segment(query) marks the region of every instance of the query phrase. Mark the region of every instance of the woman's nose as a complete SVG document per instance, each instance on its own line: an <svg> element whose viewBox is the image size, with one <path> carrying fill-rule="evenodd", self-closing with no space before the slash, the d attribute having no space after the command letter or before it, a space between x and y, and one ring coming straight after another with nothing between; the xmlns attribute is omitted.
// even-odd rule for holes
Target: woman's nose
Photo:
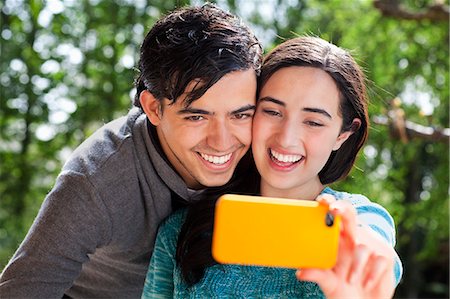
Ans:
<svg viewBox="0 0 450 299"><path fill-rule="evenodd" d="M286 148L299 145L301 138L301 132L300 127L297 122L296 122L292 120L285 120L282 124L281 122L279 129L277 133L277 138L276 138L279 145L285 148Z"/></svg>

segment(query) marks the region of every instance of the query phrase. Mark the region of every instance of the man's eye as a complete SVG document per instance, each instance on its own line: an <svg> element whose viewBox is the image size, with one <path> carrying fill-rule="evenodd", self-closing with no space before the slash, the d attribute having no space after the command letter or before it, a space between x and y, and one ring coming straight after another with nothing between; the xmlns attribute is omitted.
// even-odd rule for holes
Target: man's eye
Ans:
<svg viewBox="0 0 450 299"><path fill-rule="evenodd" d="M268 109L263 109L263 113L264 113L270 116L281 116L281 113L277 111Z"/></svg>
<svg viewBox="0 0 450 299"><path fill-rule="evenodd" d="M200 121L204 119L204 117L200 115L191 115L193 116L189 116L185 117L186 120L191 121Z"/></svg>
<svg viewBox="0 0 450 299"><path fill-rule="evenodd" d="M239 114L235 114L234 117L236 119L241 120L250 118L254 115L250 113L237 113Z"/></svg>

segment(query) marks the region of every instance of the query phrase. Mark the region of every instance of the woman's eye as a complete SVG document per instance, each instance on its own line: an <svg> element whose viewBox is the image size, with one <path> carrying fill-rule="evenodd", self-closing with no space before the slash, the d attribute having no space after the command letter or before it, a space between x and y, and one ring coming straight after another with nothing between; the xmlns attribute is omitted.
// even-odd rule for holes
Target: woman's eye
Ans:
<svg viewBox="0 0 450 299"><path fill-rule="evenodd" d="M312 121L305 121L305 122L308 126L317 127L322 127L323 125L323 124L318 122Z"/></svg>
<svg viewBox="0 0 450 299"><path fill-rule="evenodd" d="M264 113L271 116L281 116L281 113L277 111L268 109L263 109L263 113Z"/></svg>
<svg viewBox="0 0 450 299"><path fill-rule="evenodd" d="M204 119L204 117L200 115L194 115L186 117L185 118L186 120L191 121L199 121Z"/></svg>

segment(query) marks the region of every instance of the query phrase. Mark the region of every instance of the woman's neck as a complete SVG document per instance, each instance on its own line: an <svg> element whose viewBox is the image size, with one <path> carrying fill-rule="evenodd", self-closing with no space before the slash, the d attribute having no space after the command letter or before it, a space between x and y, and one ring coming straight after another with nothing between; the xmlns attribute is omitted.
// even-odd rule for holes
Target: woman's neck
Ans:
<svg viewBox="0 0 450 299"><path fill-rule="evenodd" d="M322 192L325 187L320 181L318 177L314 182L311 182L306 185L299 186L287 189L283 189L277 188L273 186L262 178L261 177L260 190L261 196L272 197L277 197L294 199L311 200L315 200L320 193Z"/></svg>

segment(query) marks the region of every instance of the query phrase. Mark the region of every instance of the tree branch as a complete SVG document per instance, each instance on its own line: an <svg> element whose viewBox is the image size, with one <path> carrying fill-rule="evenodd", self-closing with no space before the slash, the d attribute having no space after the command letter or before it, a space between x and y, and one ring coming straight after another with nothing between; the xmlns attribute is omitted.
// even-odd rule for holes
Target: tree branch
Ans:
<svg viewBox="0 0 450 299"><path fill-rule="evenodd" d="M435 1L435 3L422 10L423 11L415 12L411 11L405 8L396 0L374 0L373 5L385 16L409 20L422 20L427 19L433 21L444 21L449 22L450 13L450 9L448 5L446 5L440 1Z"/></svg>
<svg viewBox="0 0 450 299"><path fill-rule="evenodd" d="M425 140L436 141L448 143L450 140L450 128L442 128L427 126L420 125L411 121L405 120L405 128L408 139L419 138ZM376 116L371 119L375 124L384 125L389 125L391 134L394 138L398 138L398 134L396 129L394 128L393 123L391 119L385 116Z"/></svg>

